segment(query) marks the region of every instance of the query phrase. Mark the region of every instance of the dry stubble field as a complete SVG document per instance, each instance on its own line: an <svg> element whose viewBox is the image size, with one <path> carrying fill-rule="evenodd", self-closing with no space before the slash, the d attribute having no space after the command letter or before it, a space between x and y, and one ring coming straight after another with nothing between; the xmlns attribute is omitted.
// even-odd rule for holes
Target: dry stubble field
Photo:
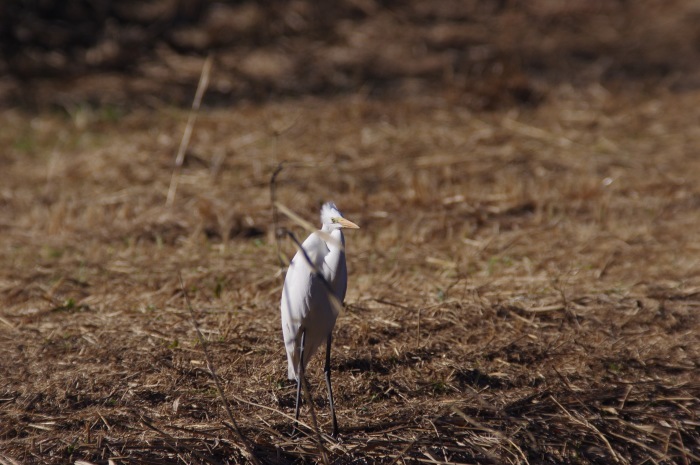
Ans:
<svg viewBox="0 0 700 465"><path fill-rule="evenodd" d="M321 462L323 458L314 433L289 438L295 386L287 381L278 305L283 276L276 254L269 194L269 177L279 162L286 161L277 186L278 200L316 224L320 202L332 199L361 229L347 234L350 280L346 306L336 325L333 365L341 441L322 438L329 463L553 463L687 464L700 462L699 308L700 304L700 91L611 92L596 84L577 89L560 84L539 107L474 112L438 92L397 101L348 96L323 99L305 98L203 111L197 122L173 207L164 206L174 158L188 112L167 108L120 113L82 108L70 114L3 112L1 120L0 256L0 463L236 463L246 460L245 445L225 423L230 421L212 380L177 278L180 272L236 420L255 457L263 463ZM309 378L322 433L330 431L319 356L310 365ZM289 256L294 246L287 240L282 247ZM304 235L292 222L282 224ZM311 422L306 406L301 419Z"/></svg>

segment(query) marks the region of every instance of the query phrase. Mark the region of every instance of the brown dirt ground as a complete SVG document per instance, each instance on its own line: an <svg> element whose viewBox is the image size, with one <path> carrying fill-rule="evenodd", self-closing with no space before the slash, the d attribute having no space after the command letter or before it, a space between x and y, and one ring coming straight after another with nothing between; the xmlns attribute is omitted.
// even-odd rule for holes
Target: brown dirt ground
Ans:
<svg viewBox="0 0 700 465"><path fill-rule="evenodd" d="M277 163L286 162L277 182L278 200L316 224L319 202L331 199L363 229L347 233L350 279L346 306L335 329L333 371L341 441L322 436L322 447L331 463L454 463L687 464L700 462L700 214L700 89L674 86L670 80L605 86L594 79L580 84L551 83L538 105L512 103L491 111L477 110L456 88L374 97L362 92L322 97L306 96L200 112L172 208L165 206L173 162L189 112L165 106L116 111L113 107L74 106L69 112L10 109L0 114L0 302L0 463L245 463L245 445L225 423L231 421L213 382L177 277L180 273L236 421L256 458L265 463L318 463L324 459L311 429L289 438L295 386L287 382L278 306L283 274L277 259L268 183ZM322 433L330 429L319 355L310 365L309 380ZM304 232L286 218L281 223L303 237ZM312 416L305 406L301 419L310 425ZM284 240L282 247L288 256L294 245Z"/></svg>

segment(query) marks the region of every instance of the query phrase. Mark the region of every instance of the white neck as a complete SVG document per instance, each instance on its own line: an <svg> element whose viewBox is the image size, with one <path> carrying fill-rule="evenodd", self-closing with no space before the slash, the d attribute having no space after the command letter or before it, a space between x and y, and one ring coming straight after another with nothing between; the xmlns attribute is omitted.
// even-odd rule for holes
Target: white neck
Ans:
<svg viewBox="0 0 700 465"><path fill-rule="evenodd" d="M341 281L345 281L346 272L345 263L345 254L344 249L345 243L343 234L340 228L334 229L329 228L326 230L336 242L341 244L342 248L338 246L331 241L326 242L329 251L324 260L323 274L326 279L333 288L338 298L342 300L345 294L345 289L340 289L341 285ZM341 280L336 279L342 276ZM324 225L324 230L327 228Z"/></svg>

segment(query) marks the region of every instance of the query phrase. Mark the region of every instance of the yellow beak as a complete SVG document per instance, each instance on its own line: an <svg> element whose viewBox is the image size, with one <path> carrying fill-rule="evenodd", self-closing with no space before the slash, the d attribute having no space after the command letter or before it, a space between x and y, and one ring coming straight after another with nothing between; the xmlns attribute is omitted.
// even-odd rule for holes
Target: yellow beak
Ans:
<svg viewBox="0 0 700 465"><path fill-rule="evenodd" d="M341 218L338 218L336 222L342 226L340 227L351 229L359 229L360 227L354 223L344 218L340 217Z"/></svg>

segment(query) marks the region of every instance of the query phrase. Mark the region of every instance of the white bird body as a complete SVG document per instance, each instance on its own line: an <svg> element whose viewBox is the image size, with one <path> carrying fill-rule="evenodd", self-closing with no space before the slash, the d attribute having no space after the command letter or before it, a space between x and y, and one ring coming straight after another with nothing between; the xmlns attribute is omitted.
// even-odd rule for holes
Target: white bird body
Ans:
<svg viewBox="0 0 700 465"><path fill-rule="evenodd" d="M339 304L342 304L347 289L347 271L344 251L331 243L325 243L318 233L312 233L301 245L314 266L312 268L301 250L296 253L290 264L285 280L281 304L283 333L288 360L288 379L298 381L298 374L302 327L306 329L304 353L304 368L320 346L326 342L334 327L338 313L338 307L332 303L326 285L316 274L316 270L320 271L326 281L332 288ZM338 229L333 231L324 231L344 247L344 238L342 232ZM294 283L306 282L310 284L295 287Z"/></svg>
<svg viewBox="0 0 700 465"><path fill-rule="evenodd" d="M334 435L337 431L330 379L330 347L331 335L340 309L345 297L347 286L347 271L345 255L345 243L342 228L358 229L357 225L345 219L333 203L325 203L321 210L322 229L309 235L290 263L285 279L281 300L281 314L283 334L288 362L288 378L297 381L297 402L296 415L298 419L301 380L308 362L322 344L327 343L325 371L333 417Z"/></svg>

